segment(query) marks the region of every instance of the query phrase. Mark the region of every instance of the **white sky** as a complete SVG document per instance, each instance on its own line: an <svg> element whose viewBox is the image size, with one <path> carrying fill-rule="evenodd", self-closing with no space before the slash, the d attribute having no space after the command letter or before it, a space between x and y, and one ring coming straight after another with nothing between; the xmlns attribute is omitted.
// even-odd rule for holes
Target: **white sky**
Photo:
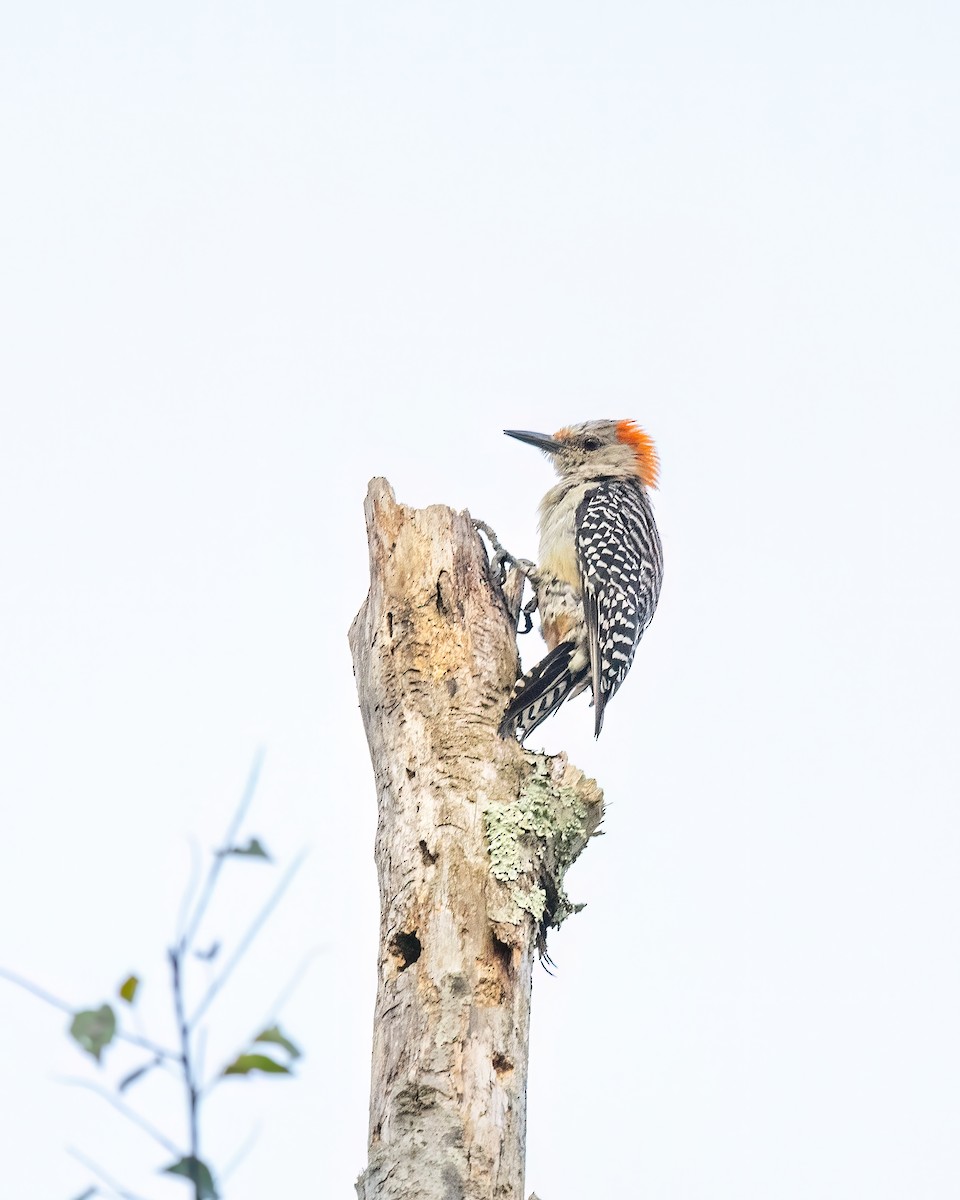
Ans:
<svg viewBox="0 0 960 1200"><path fill-rule="evenodd" d="M622 1195L664 1200L939 1200L960 1194L957 446L960 436L960 85L957 6L949 3L320 3L33 3L0 17L2 425L0 432L0 695L5 829L0 846L0 963L79 1004L99 1004L131 968L143 974L145 1020L158 1038L169 1030L163 954L191 868L190 840L214 844L261 744L267 760L250 826L284 862L309 845L308 864L220 1008L211 1064L257 1026L304 954L322 948L282 1021L308 1052L299 1081L228 1082L210 1101L207 1153L222 1165L260 1117L260 1140L229 1182L227 1199L349 1195L364 1158L376 939L373 791L345 633L367 587L362 499L369 476L387 474L402 501L470 507L521 554L535 552L535 506L552 477L543 458L500 431L633 416L657 439L664 467L657 509L667 557L661 607L596 744L584 700L534 735L599 778L609 801L606 829L569 880L587 910L553 939L557 975L535 979L527 1186L546 1200ZM154 1176L166 1154L63 1076L96 1076L63 1037L63 1017L0 981L3 1194L25 1200L69 1200L89 1179L64 1148L78 1147L153 1200L184 1198L186 1185ZM236 933L277 875L261 864L238 864L210 931ZM130 1094L176 1137L179 1111L156 1081Z"/></svg>

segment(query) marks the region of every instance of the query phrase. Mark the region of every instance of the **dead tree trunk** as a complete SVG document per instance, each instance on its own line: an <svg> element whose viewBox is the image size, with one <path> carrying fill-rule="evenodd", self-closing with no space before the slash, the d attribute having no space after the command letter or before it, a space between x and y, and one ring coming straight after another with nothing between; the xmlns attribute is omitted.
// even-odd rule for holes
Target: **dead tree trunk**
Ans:
<svg viewBox="0 0 960 1200"><path fill-rule="evenodd" d="M381 901L379 976L374 1030L368 1164L357 1183L359 1200L523 1200L529 1015L533 966L547 930L572 912L563 889L563 874L601 822L602 794L562 756L535 755L498 736L497 727L518 670L513 621L469 515L438 506L415 511L397 503L386 480L371 482L366 503L371 572L370 592L349 633L360 704L373 763L379 810L376 851Z"/></svg>

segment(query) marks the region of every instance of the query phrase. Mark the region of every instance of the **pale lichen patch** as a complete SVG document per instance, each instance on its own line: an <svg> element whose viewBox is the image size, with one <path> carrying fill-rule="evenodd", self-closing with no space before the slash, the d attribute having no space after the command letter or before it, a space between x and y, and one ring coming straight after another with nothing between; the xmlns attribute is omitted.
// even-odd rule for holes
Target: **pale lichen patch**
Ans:
<svg viewBox="0 0 960 1200"><path fill-rule="evenodd" d="M492 876L508 886L506 899L491 916L517 925L528 912L541 926L556 925L581 906L570 905L563 888L563 875L582 850L598 823L602 800L594 784L561 759L526 753L529 772L515 800L509 803L491 802L483 812Z"/></svg>

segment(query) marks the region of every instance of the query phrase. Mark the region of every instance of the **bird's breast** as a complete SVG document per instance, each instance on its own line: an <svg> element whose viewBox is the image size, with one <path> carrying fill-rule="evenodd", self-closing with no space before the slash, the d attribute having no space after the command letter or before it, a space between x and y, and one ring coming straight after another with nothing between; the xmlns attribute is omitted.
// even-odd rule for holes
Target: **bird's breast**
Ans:
<svg viewBox="0 0 960 1200"><path fill-rule="evenodd" d="M580 574L575 542L575 520L577 509L587 489L585 485L568 486L560 483L546 495L540 507L540 550L538 566L543 573L570 585L580 591Z"/></svg>

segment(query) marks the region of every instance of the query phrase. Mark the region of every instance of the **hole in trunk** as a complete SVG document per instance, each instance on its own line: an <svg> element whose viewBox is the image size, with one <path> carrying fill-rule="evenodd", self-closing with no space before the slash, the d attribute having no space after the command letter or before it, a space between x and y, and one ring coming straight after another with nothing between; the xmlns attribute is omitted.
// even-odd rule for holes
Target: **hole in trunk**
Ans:
<svg viewBox="0 0 960 1200"><path fill-rule="evenodd" d="M492 1060L492 1066L499 1077L513 1070L513 1063L504 1055L498 1052L493 1055Z"/></svg>
<svg viewBox="0 0 960 1200"><path fill-rule="evenodd" d="M396 934L390 949L399 960L399 970L404 970L419 959L422 951L422 945L415 931L407 931Z"/></svg>
<svg viewBox="0 0 960 1200"><path fill-rule="evenodd" d="M513 948L508 944L503 942L494 935L492 939L492 945L494 956L508 980L510 977L513 965Z"/></svg>

